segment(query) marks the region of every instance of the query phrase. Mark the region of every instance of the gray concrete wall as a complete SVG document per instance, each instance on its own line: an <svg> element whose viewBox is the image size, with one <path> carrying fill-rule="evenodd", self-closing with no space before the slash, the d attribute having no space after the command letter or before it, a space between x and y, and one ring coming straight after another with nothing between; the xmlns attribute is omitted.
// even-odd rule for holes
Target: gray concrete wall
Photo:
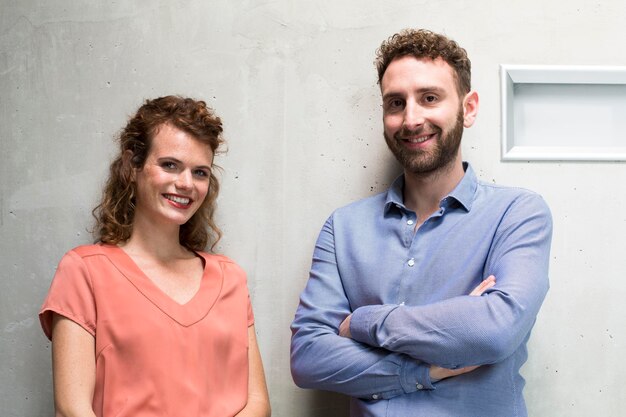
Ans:
<svg viewBox="0 0 626 417"><path fill-rule="evenodd" d="M90 212L103 180L113 148L112 137L143 99L174 93L206 99L223 119L230 152L217 158L223 169L219 222L226 234L218 249L236 260L247 270L275 417L347 416L345 399L335 395L301 390L294 386L289 373L289 326L307 276L313 244L321 224L334 208L384 189L398 171L382 140L380 101L372 62L375 50L384 38L404 27L426 27L449 34L467 48L473 61L474 86L482 96L478 122L464 137L463 152L483 180L532 188L545 196L555 217L551 289L530 341L530 358L523 370L528 382L526 394L531 417L623 415L626 399L623 387L625 337L626 260L624 238L626 234L626 170L623 163L505 163L500 161L499 64L553 64L626 65L626 12L623 0L429 1L422 0L208 1L126 1L0 0L0 396L0 414L9 417L40 417L53 415L49 344L41 332L36 316L60 256L73 246L89 242Z"/></svg>

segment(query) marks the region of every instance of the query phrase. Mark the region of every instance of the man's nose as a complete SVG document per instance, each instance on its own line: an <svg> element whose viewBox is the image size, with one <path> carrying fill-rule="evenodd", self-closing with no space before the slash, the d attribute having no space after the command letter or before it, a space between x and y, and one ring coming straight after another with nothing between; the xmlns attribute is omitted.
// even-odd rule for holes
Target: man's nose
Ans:
<svg viewBox="0 0 626 417"><path fill-rule="evenodd" d="M424 115L423 110L418 104L414 103L407 103L405 108L404 115L403 127L408 130L412 131L418 128L424 124Z"/></svg>

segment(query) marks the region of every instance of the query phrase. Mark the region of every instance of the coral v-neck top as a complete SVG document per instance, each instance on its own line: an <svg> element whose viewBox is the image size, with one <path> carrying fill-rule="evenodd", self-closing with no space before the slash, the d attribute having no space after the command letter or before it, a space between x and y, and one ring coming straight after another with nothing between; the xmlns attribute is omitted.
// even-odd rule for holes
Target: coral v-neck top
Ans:
<svg viewBox="0 0 626 417"><path fill-rule="evenodd" d="M62 258L40 313L40 321L46 336L51 339L52 312L68 317L95 337L96 381L92 406L97 417L128 417L179 416L218 417L233 416L246 405L248 384L248 328L254 321L244 271L231 260L223 256L198 252L204 261L204 271L199 290L188 303L181 305L165 294L147 277L124 251L116 246L96 244L74 248Z"/></svg>

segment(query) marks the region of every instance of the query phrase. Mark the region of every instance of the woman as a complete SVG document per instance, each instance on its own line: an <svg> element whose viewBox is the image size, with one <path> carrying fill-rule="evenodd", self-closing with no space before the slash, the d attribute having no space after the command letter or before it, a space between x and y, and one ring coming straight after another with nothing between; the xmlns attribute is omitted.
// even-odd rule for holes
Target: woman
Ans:
<svg viewBox="0 0 626 417"><path fill-rule="evenodd" d="M96 416L100 417L183 416L269 416L270 409L263 369L254 330L253 317L244 273L231 259L202 251L209 244L215 245L221 234L213 218L219 186L213 171L213 158L221 143L222 123L203 102L174 96L145 101L120 134L120 153L112 164L101 202L94 211L98 243L76 248L67 253L61 261L40 314L41 325L52 342L54 389L56 416Z"/></svg>

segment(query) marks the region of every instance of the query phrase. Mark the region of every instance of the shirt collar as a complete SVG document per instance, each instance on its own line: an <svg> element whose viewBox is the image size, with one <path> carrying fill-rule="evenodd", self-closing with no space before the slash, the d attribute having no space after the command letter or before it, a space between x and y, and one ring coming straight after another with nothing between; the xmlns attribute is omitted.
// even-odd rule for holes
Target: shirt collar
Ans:
<svg viewBox="0 0 626 417"><path fill-rule="evenodd" d="M468 213L471 209L478 183L477 178L471 166L468 162L463 162L463 166L465 174L455 189L446 196L442 201L442 205L449 206L452 201L458 202ZM384 208L384 212L386 215L392 207L406 209L403 199L404 175L400 175L392 184L387 192Z"/></svg>

